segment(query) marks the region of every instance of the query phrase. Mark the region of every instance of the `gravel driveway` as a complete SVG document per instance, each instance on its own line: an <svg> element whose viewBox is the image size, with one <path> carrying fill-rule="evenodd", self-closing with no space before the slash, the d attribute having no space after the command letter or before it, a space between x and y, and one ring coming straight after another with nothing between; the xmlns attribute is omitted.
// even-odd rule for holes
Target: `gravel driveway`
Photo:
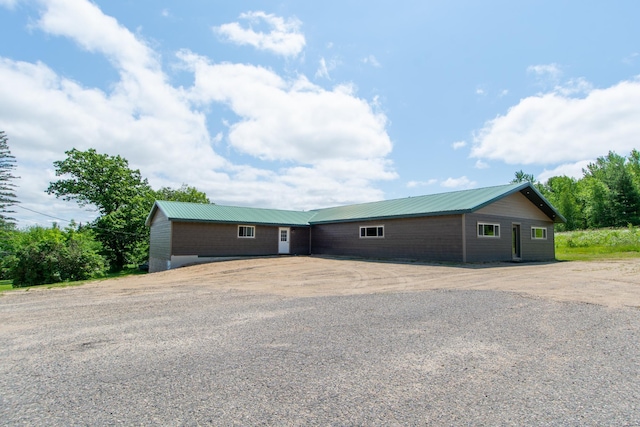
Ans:
<svg viewBox="0 0 640 427"><path fill-rule="evenodd" d="M640 425L640 310L636 307L610 307L493 290L443 289L372 292L315 296L254 291L175 280L180 286L150 284L170 282L175 271L122 282L116 287L105 282L73 288L9 293L0 298L0 422L5 425L536 425ZM223 263L225 283L247 282L244 264ZM308 276L290 279L313 289ZM433 267L423 266L426 280ZM254 274L268 281L259 269ZM145 279L149 287L138 286ZM221 270L211 277L221 278Z"/></svg>

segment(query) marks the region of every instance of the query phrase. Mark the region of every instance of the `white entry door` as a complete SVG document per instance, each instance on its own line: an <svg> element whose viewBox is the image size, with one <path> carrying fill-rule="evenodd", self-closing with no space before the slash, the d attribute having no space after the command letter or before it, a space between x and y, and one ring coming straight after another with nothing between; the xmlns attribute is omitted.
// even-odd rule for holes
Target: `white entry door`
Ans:
<svg viewBox="0 0 640 427"><path fill-rule="evenodd" d="M279 228L279 235L278 254L290 254L290 228Z"/></svg>

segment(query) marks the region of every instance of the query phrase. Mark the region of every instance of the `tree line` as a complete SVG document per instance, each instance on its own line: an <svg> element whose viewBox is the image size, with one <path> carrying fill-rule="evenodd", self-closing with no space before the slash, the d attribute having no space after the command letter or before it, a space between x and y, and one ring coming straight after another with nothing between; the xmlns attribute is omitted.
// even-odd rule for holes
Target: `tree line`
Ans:
<svg viewBox="0 0 640 427"><path fill-rule="evenodd" d="M135 265L148 260L149 240L149 228L145 226L145 221L155 200L164 200L203 203L211 203L205 193L185 184L178 188L163 187L155 191L138 170L131 169L127 160L118 155L114 156L99 153L93 149L82 151L75 149L65 152L67 158L53 163L58 180L50 183L46 192L59 198L96 209L98 217L90 223L81 224L71 221L64 229L55 224L50 228L36 226L18 229L11 215L17 203L15 177L16 159L11 155L6 134L0 130L0 279L12 279L15 287L97 277L109 271L121 271L128 265ZM520 171L516 172L514 182L530 181L567 220L566 224L555 225L559 231L580 229L640 225L640 152L634 149L627 158L611 152L591 163L583 170L583 177L579 179L563 176L552 177L544 183L536 182L534 176Z"/></svg>
<svg viewBox="0 0 640 427"><path fill-rule="evenodd" d="M179 188L163 187L155 191L138 170L132 170L124 157L98 153L93 149L82 151L75 149L65 152L67 158L54 162L55 172L59 179L49 184L46 192L64 200L77 202L80 206L96 209L98 216L94 221L83 225L71 221L67 227L61 229L56 223L50 229L39 226L18 229L15 225L15 220L7 214L14 212L9 208L17 203L15 195L12 170L15 166L15 161L8 148L6 136L3 132L0 148L0 235L0 279L13 279L13 287L99 277L109 271L120 271L129 265L135 265L148 261L149 229L145 225L146 218L156 200L164 200L203 203L211 203L205 193L185 184Z"/></svg>
<svg viewBox="0 0 640 427"><path fill-rule="evenodd" d="M533 176L519 171L512 182L531 181L541 193L567 220L566 224L556 224L556 231L566 231L598 228L635 226L640 225L640 152L634 148L629 155L625 157L610 151L607 155L599 157L583 169L583 176L578 179L566 176L557 176L550 178L544 183L536 182Z"/></svg>

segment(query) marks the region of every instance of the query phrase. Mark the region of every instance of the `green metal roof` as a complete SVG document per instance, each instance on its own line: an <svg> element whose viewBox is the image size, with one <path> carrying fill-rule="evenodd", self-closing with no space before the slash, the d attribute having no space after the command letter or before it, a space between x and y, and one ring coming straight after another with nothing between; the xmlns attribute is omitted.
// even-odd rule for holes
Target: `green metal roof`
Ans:
<svg viewBox="0 0 640 427"><path fill-rule="evenodd" d="M311 212L306 212L282 210L227 206L211 204L203 204L182 202L162 201L157 201L147 219L147 226L158 207L170 220L201 222L234 223L292 226L308 226L310 217L314 214Z"/></svg>
<svg viewBox="0 0 640 427"><path fill-rule="evenodd" d="M405 217L428 216L469 213L477 210L515 192L525 190L523 194L539 207L538 198L543 199L546 210L542 209L551 219L562 218L560 214L552 208L548 202L528 183L519 183L483 188L428 195L345 206L316 210L317 214L310 221L315 224L321 223L344 222L360 220L387 219L397 217ZM532 194L538 196L535 201L531 199Z"/></svg>
<svg viewBox="0 0 640 427"><path fill-rule="evenodd" d="M308 212L227 206L178 202L157 201L147 219L147 226L158 207L170 220L208 222L257 224L291 226L306 226L315 224L397 218L470 213L509 195L520 192L555 222L567 222L531 184L527 182L476 189L405 198L329 208L313 210Z"/></svg>

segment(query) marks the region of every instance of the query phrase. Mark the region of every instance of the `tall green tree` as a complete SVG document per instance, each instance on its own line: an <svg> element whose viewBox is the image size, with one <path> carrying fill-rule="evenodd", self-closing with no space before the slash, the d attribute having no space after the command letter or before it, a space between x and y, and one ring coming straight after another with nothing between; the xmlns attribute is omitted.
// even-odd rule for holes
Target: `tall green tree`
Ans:
<svg viewBox="0 0 640 427"><path fill-rule="evenodd" d="M15 223L15 219L7 215L14 213L10 208L18 202L15 190L16 186L13 181L18 178L12 173L16 167L16 162L15 157L11 154L8 143L8 138L4 131L0 131L0 228L5 229Z"/></svg>
<svg viewBox="0 0 640 427"><path fill-rule="evenodd" d="M594 163L590 163L584 171L586 180L596 180L603 184L607 190L604 195L603 213L599 216L603 219L600 226L625 226L630 223L634 225L640 224L640 191L634 182L633 169L634 165L632 152L630 163L622 156L610 151L606 156L599 157Z"/></svg>
<svg viewBox="0 0 640 427"><path fill-rule="evenodd" d="M128 161L120 156L113 156L98 153L93 149L82 151L74 149L66 152L67 159L54 162L56 176L60 176L64 178L50 184L46 192L64 200L75 201L81 206L94 206L100 215L92 224L97 239L102 243L104 252L114 270L121 270L127 263L139 261L140 246L145 244L148 237L148 231L144 224L147 215L153 202L154 194L146 179L142 178L140 171L130 169Z"/></svg>
<svg viewBox="0 0 640 427"><path fill-rule="evenodd" d="M542 193L549 201L567 220L566 224L557 224L557 231L574 230L584 228L585 224L584 219L582 214L581 201L578 194L578 181L573 178L565 176L551 177L545 184L538 187Z"/></svg>
<svg viewBox="0 0 640 427"><path fill-rule="evenodd" d="M168 187L163 187L159 190L155 191L155 196L156 200L173 201L197 203L202 203L207 204L211 203L206 194L198 190L197 188L189 186L186 184L182 184L181 188L175 189Z"/></svg>
<svg viewBox="0 0 640 427"><path fill-rule="evenodd" d="M515 171L514 178L510 183L514 184L516 183L520 183L529 182L533 184L536 182L534 175L525 173L521 170L520 170L516 172Z"/></svg>

